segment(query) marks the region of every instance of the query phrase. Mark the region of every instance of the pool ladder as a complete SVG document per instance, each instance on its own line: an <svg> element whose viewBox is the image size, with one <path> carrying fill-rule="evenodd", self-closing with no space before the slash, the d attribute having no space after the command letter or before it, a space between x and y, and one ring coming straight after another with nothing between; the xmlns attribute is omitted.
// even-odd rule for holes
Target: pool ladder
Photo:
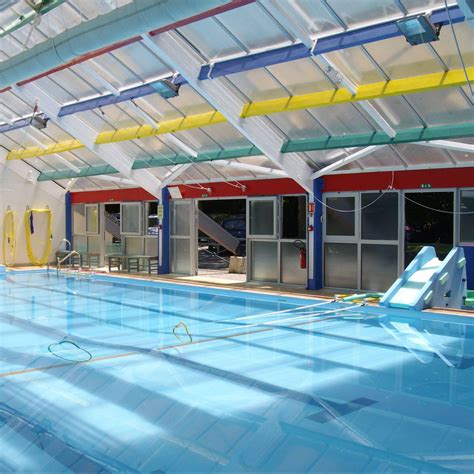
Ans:
<svg viewBox="0 0 474 474"><path fill-rule="evenodd" d="M70 257L78 256L80 260L81 255L76 251L72 250L65 256L63 258L57 257L57 266L56 271L57 269L57 275L59 276L60 271L61 267L61 264L70 259L69 265L68 269L69 268L70 270L74 263L74 259Z"/></svg>

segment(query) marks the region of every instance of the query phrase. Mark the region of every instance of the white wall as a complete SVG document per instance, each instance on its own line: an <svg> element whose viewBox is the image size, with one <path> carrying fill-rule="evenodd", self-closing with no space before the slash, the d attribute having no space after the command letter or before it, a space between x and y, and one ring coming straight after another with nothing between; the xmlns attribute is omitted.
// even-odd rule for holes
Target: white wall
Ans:
<svg viewBox="0 0 474 474"><path fill-rule="evenodd" d="M53 238L52 251L49 259L54 262L54 253L60 242L65 236L65 197L64 190L53 182L36 182L38 173L25 163L21 161L5 162L6 152L2 149L0 153L0 263L3 263L2 247L1 242L3 238L3 219L8 205L15 213L15 222L17 230L17 249L16 264L23 265L30 265L26 250L24 216L27 205L31 208L44 208L48 206L52 210L53 230ZM35 249L37 256L41 256L44 248L42 244Z"/></svg>

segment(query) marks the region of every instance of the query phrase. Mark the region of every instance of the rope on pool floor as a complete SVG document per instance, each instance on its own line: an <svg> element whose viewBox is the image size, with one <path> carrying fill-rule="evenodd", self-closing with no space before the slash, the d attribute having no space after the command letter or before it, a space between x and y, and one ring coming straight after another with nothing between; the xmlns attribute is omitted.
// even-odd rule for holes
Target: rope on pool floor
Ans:
<svg viewBox="0 0 474 474"><path fill-rule="evenodd" d="M26 374L34 372L56 369L69 366L75 363L79 364L91 362L91 363L123 358L138 355L144 352L139 348L126 347L132 351L128 352L101 356L89 359L83 362L75 361L68 361L62 364L24 369L17 370L4 373L0 373L0 378ZM175 349L188 345L202 344L218 340L223 340L240 337L263 332L272 331L275 327L268 326L264 327L256 328L252 331L220 336L198 340L194 340L192 343L188 342L175 345L167 345L151 349L146 351L148 353L153 353L160 352L164 350ZM331 320L340 317L339 315L333 315L326 318L322 318L310 321L300 321L288 327L299 326L319 322ZM103 342L93 341L89 342L95 345L103 345ZM371 319L370 316L365 319Z"/></svg>
<svg viewBox="0 0 474 474"><path fill-rule="evenodd" d="M91 361L93 355L88 351L80 346L76 343L72 341L66 339L56 343L50 344L48 347L48 352L60 359L70 362L78 362L78 363ZM72 359L62 356L55 352L54 348L59 346L60 347L64 345L64 344L68 344L73 346L81 351L85 354L85 357L81 359Z"/></svg>
<svg viewBox="0 0 474 474"><path fill-rule="evenodd" d="M180 322L174 326L172 331L174 335L179 341L184 343L185 342L192 343L193 339L191 335L187 325L182 321ZM180 327L184 328L185 332L189 339L189 341L185 341L179 334L177 331Z"/></svg>

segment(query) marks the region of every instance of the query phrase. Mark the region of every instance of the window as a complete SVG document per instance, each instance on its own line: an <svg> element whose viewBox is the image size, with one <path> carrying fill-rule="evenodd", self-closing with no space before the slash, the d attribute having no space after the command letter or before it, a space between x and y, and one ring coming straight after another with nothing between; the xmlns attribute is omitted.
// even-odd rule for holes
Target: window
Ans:
<svg viewBox="0 0 474 474"><path fill-rule="evenodd" d="M121 234L126 235L141 235L141 219L142 203L121 203Z"/></svg>
<svg viewBox="0 0 474 474"><path fill-rule="evenodd" d="M282 239L299 239L306 240L306 196L284 196L282 199Z"/></svg>
<svg viewBox="0 0 474 474"><path fill-rule="evenodd" d="M159 224L158 219L158 202L154 201L155 202L150 202L146 203L146 205L145 234L148 235L154 236L158 235Z"/></svg>
<svg viewBox="0 0 474 474"><path fill-rule="evenodd" d="M86 233L92 235L98 235L99 231L99 206L96 204L88 204L85 206L86 220Z"/></svg>
<svg viewBox="0 0 474 474"><path fill-rule="evenodd" d="M85 218L85 204L76 204L72 206L73 220L73 233L82 235L86 233Z"/></svg>
<svg viewBox="0 0 474 474"><path fill-rule="evenodd" d="M357 288L358 282L358 266L357 262L358 248L357 244L339 243L326 243L324 247L324 253L325 267L324 271L325 279L325 286L336 288L348 288L353 289Z"/></svg>
<svg viewBox="0 0 474 474"><path fill-rule="evenodd" d="M362 244L361 249L361 286L363 290L374 291L386 291L398 277L398 245Z"/></svg>
<svg viewBox="0 0 474 474"><path fill-rule="evenodd" d="M249 235L255 237L276 237L276 201L274 198L268 199L259 199L258 198L249 200Z"/></svg>
<svg viewBox="0 0 474 474"><path fill-rule="evenodd" d="M379 193L363 193L361 196L361 238L368 240L398 240L398 193L389 192L382 195Z"/></svg>
<svg viewBox="0 0 474 474"><path fill-rule="evenodd" d="M355 236L355 212L347 212L350 211L354 211L355 207L355 197L351 196L339 196L335 197L328 197L326 200L326 235L331 236Z"/></svg>
<svg viewBox="0 0 474 474"><path fill-rule="evenodd" d="M474 190L462 190L461 193L460 210L461 214L460 219L460 241L466 243L474 243ZM465 214L469 212L472 214Z"/></svg>

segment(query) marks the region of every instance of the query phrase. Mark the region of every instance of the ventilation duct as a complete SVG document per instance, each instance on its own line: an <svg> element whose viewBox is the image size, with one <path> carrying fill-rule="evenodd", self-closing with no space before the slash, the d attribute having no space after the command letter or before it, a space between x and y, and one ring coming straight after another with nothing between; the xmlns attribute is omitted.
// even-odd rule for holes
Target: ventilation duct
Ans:
<svg viewBox="0 0 474 474"><path fill-rule="evenodd" d="M0 63L0 89L22 81L23 79L38 75L83 55L133 37L140 36L149 32L224 5L231 2L227 0L136 0L131 3L67 30L57 36L35 46L26 51Z"/></svg>
<svg viewBox="0 0 474 474"><path fill-rule="evenodd" d="M20 0L0 0L0 12L7 10L10 7L19 1Z"/></svg>

